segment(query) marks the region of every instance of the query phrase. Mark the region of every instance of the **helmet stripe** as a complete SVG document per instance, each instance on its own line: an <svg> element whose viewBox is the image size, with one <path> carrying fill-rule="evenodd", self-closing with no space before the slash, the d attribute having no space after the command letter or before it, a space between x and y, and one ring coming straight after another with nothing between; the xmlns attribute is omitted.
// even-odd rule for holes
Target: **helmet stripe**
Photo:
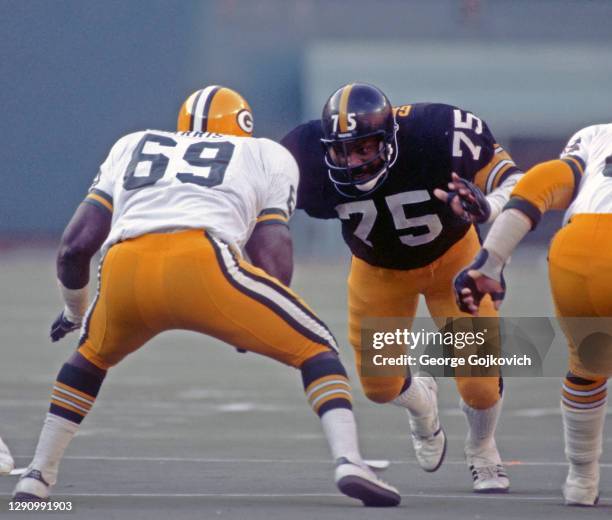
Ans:
<svg viewBox="0 0 612 520"><path fill-rule="evenodd" d="M348 125L347 112L348 104L350 93L353 87L353 84L349 84L343 89L340 100L339 113L339 126L340 132L348 132Z"/></svg>
<svg viewBox="0 0 612 520"><path fill-rule="evenodd" d="M221 87L214 85L204 88L198 95L194 102L192 113L192 121L191 130L198 131L206 131L207 122L209 109L213 98L216 93Z"/></svg>
<svg viewBox="0 0 612 520"><path fill-rule="evenodd" d="M185 102L181 109L181 113L179 116L179 122L178 126L181 127L180 119L184 114L189 117L189 122L188 126L185 130L189 131L193 130L194 118L194 106L202 92L202 90L198 90L189 96L189 97Z"/></svg>

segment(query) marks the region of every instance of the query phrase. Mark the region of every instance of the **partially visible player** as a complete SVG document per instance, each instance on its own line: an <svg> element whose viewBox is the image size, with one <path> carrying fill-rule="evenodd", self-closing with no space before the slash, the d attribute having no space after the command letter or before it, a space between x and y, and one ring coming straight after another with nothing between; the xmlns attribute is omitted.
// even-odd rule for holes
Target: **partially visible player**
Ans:
<svg viewBox="0 0 612 520"><path fill-rule="evenodd" d="M162 331L173 329L192 330L218 338L238 348L264 355L300 370L307 399L320 418L336 464L335 479L340 491L370 506L394 506L401 501L396 489L380 480L363 461L359 452L348 377L339 359L335 339L326 326L302 300L288 288L293 268L291 237L286 223L293 212L298 179L297 165L287 150L271 140L251 138L253 124L250 107L238 93L224 87L210 86L191 95L180 110L177 132L147 130L123 136L112 148L84 202L79 207L63 234L57 261L58 280L66 307L52 326L51 337L54 342L83 323L78 350L63 364L55 384L49 409L33 461L15 489L14 500L44 500L55 482L64 451L93 405L108 370ZM101 246L98 292L86 313L90 258ZM239 250L245 246L252 263L242 259Z"/></svg>
<svg viewBox="0 0 612 520"><path fill-rule="evenodd" d="M0 437L0 475L7 474L11 472L14 468L14 461L12 457L8 448Z"/></svg>
<svg viewBox="0 0 612 520"><path fill-rule="evenodd" d="M505 294L503 268L512 252L527 233L537 225L542 213L550 209L565 209L564 224L555 236L549 250L549 275L554 305L570 347L569 370L563 384L561 406L565 435L565 452L570 465L563 492L567 505L594 506L599 497L599 459L601 455L607 398L607 379L612 373L610 363L611 341L608 318L612 317L612 181L612 123L583 128L571 138L559 159L539 164L530 169L514 188L511 198L500 217L496 220L474 262L459 274L455 282L457 298L461 308L477 316L482 296L490 293L499 308Z"/></svg>
<svg viewBox="0 0 612 520"><path fill-rule="evenodd" d="M341 220L343 237L353 256L348 283L349 338L354 349L357 368L366 397L377 403L392 403L408 410L413 445L418 462L425 471L437 471L445 456L446 438L438 418L436 382L430 377L373 377L362 370L367 348L361 343L362 321L367 317L404 317L411 321L415 316L420 295L424 295L430 313L440 328L451 318L467 317L456 305L452 283L454 276L480 247L474 222L489 222L497 216L521 173L508 154L496 141L486 123L469 111L441 103L419 103L393 108L384 93L373 85L351 82L335 91L324 105L321 119L308 122L294 129L281 141L296 157L300 171L298 207L314 218ZM506 492L510 485L496 445L494 434L501 410L503 386L501 377L496 373L486 377L457 377L456 381L469 429L465 445L465 453L475 492ZM485 304L489 317L497 316L489 300Z"/></svg>

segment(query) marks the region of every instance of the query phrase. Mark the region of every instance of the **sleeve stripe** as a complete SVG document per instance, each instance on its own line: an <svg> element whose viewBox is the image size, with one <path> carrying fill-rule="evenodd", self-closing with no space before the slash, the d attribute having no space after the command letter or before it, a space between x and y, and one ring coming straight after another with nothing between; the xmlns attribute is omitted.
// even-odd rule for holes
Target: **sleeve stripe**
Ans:
<svg viewBox="0 0 612 520"><path fill-rule="evenodd" d="M500 183L495 181L498 176L506 166L510 167L514 165L513 161L509 159L502 159L496 164L490 172L487 177L486 188L485 193L489 193Z"/></svg>
<svg viewBox="0 0 612 520"><path fill-rule="evenodd" d="M508 178L512 175L519 174L523 174L524 172L515 165L512 165L503 171L499 178L499 182L497 183L495 187L499 186L500 185Z"/></svg>
<svg viewBox="0 0 612 520"><path fill-rule="evenodd" d="M258 224L263 222L272 221L277 221L282 223L286 223L288 222L288 218L282 215L274 214L271 214L267 215L261 216L257 218L257 222Z"/></svg>
<svg viewBox="0 0 612 520"><path fill-rule="evenodd" d="M94 194L105 199L108 203L113 204L113 200L112 196L101 190L97 189L92 189L89 194Z"/></svg>
<svg viewBox="0 0 612 520"><path fill-rule="evenodd" d="M506 165L516 166L508 153L499 145L495 145L495 152L491 160L477 172L474 176L473 182L486 194L490 193L498 183L495 183L496 177Z"/></svg>
<svg viewBox="0 0 612 520"><path fill-rule="evenodd" d="M279 215L288 219L287 214L284 210L276 208L267 208L269 209L265 209L259 213L258 218L259 218L265 215Z"/></svg>
<svg viewBox="0 0 612 520"><path fill-rule="evenodd" d="M269 220L258 220L255 227L256 227L275 224L284 226L289 227L289 222L278 219L271 219Z"/></svg>
<svg viewBox="0 0 612 520"><path fill-rule="evenodd" d="M93 198L94 197L87 197L81 202L88 204L90 204L99 208L105 211L110 211L112 214L112 208L110 208L105 204L107 203L103 203L98 200Z"/></svg>
<svg viewBox="0 0 612 520"><path fill-rule="evenodd" d="M584 172L586 165L584 161L581 157L574 155L566 155L562 160L568 159L576 161L580 167L581 173L585 173Z"/></svg>
<svg viewBox="0 0 612 520"><path fill-rule="evenodd" d="M106 209L112 213L113 211L113 207L112 202L110 202L104 198L92 192L92 193L88 194L84 201L84 202L88 202L98 206Z"/></svg>
<svg viewBox="0 0 612 520"><path fill-rule="evenodd" d="M537 226L541 218L542 214L538 207L532 203L525 199L516 196L512 196L507 204L503 208L504 211L510 209L516 209L522 212L528 216L532 222L532 230Z"/></svg>
<svg viewBox="0 0 612 520"><path fill-rule="evenodd" d="M583 171L580 164L575 160L575 156L569 157L570 156L560 159L567 164L571 168L573 175L574 185L572 194L571 199L573 201L577 194L582 176Z"/></svg>

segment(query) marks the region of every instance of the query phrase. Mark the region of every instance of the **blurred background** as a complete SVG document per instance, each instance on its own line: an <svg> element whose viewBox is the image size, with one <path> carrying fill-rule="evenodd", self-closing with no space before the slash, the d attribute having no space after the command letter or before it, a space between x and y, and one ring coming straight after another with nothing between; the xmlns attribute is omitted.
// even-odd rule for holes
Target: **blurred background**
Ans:
<svg viewBox="0 0 612 520"><path fill-rule="evenodd" d="M75 335L59 344L50 345L47 330L62 306L55 282L54 256L59 237L113 143L126 133L147 128L175 129L178 107L191 92L209 84L222 84L242 92L254 110L256 135L278 139L300 122L317 117L328 96L340 85L352 81L370 81L384 90L395 105L431 101L457 104L486 120L498 139L523 168L556 156L570 136L583 126L612 121L612 0L0 0L0 376L0 432L21 466L29 461L48 402L49 384L76 343ZM347 513L326 497L321 511L302 498L256 498L276 490L318 494L335 492L331 483L319 484L324 471L251 464L251 458L327 460L319 426L304 405L297 374L259 356L238 354L218 342L192 333L170 331L112 371L97 406L70 451L58 493L76 497L85 518L209 518L223 513L225 518L345 518ZM346 276L350 255L339 234L339 221L316 221L298 213L292 222L297 266L293 286L336 333L354 387L363 444L369 456L409 460L391 469L390 481L400 483L414 518L475 518L486 516L501 518L576 518L577 511L561 511L559 490L564 474L558 378L507 378L505 411L498 438L505 459L511 461L514 493L506 500L472 501L470 496L462 449L465 427L452 380L441 379L440 405L450 441L448 468L430 479L411 465L405 418L392 408L370 405L359 388L346 331ZM546 244L561 216L549 214L514 257L506 273L509 290L502 312L506 316L553 316L546 272ZM607 436L602 483L604 503L610 504L611 436ZM0 502L12 492L13 480L0 481ZM351 517L367 518L370 511L351 509ZM132 493L160 494L151 500Z"/></svg>
<svg viewBox="0 0 612 520"><path fill-rule="evenodd" d="M0 211L0 247L6 249L34 240L54 244L116 138L131 131L147 128L174 129L178 107L189 93L207 84L223 84L242 92L254 109L256 135L279 139L299 122L317 117L328 96L340 85L353 80L372 82L384 90L395 105L430 100L460 105L485 119L498 139L525 169L537 161L554 157L572 133L585 125L609 121L612 114L612 1L606 0L431 0L427 2L407 0L180 0L0 0L0 121L2 180ZM338 234L338 222L320 223L297 215L294 225L297 253L303 257L325 258L346 253ZM549 218L535 238L546 241L556 217Z"/></svg>

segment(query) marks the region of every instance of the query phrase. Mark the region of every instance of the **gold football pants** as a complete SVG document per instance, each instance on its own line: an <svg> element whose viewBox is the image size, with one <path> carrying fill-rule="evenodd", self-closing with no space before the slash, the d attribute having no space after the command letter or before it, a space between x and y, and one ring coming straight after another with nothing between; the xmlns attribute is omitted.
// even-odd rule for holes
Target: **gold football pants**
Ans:
<svg viewBox="0 0 612 520"><path fill-rule="evenodd" d="M419 295L424 295L427 306L438 327L444 326L446 318L471 317L460 311L455 300L453 281L456 274L471 262L479 250L480 246L476 230L472 227L465 236L439 258L425 267L408 270L387 269L373 266L353 256L348 282L349 318L349 339L355 351L356 367L365 393L368 398L379 403L389 402L399 395L405 380L402 376L367 376L362 373L362 358L364 351L361 344L362 319L368 317L391 317L414 318L417 308ZM484 409L494 405L499 398L499 377L456 377L456 383L463 400L473 408ZM488 295L480 304L480 317L497 317L497 313Z"/></svg>
<svg viewBox="0 0 612 520"><path fill-rule="evenodd" d="M612 242L612 214L579 214L573 216L568 224L555 235L549 250L549 274L552 294L557 314L568 341L569 351L569 367L572 373L587 380L612 376L612 343L608 341L598 342L598 338L612 335ZM589 342L589 336L596 341Z"/></svg>
<svg viewBox="0 0 612 520"><path fill-rule="evenodd" d="M113 245L100 264L98 293L86 316L79 352L92 363L103 369L107 369L163 331L173 329L191 330L215 337L236 347L267 356L294 367L300 367L304 361L320 353L337 350L333 336L327 328L301 299L281 282L243 260L226 244L200 229L179 232L148 234Z"/></svg>

